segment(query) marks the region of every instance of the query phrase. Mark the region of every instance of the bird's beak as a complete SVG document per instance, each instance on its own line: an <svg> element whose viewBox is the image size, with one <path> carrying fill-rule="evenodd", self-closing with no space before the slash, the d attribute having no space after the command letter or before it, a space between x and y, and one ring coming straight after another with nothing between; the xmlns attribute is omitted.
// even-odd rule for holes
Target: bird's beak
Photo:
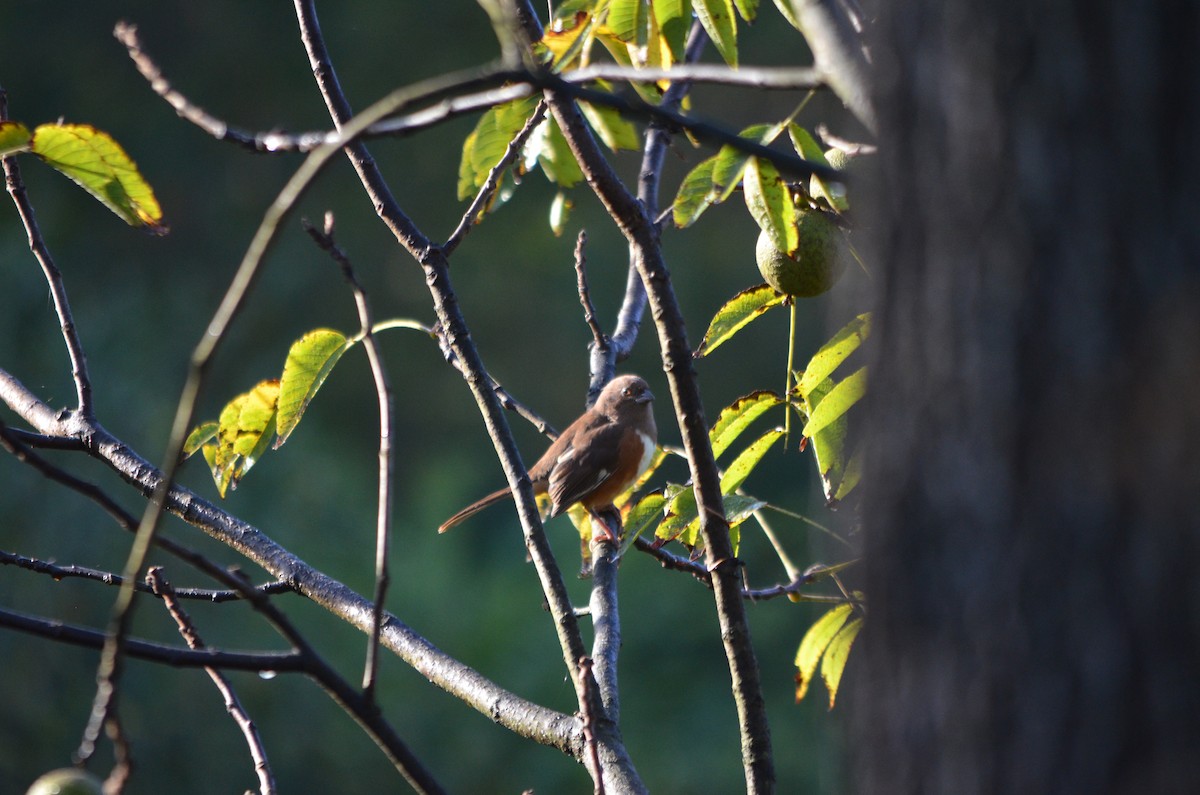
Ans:
<svg viewBox="0 0 1200 795"><path fill-rule="evenodd" d="M650 403L655 399L653 394L647 389L642 395L635 399L635 402L642 404Z"/></svg>

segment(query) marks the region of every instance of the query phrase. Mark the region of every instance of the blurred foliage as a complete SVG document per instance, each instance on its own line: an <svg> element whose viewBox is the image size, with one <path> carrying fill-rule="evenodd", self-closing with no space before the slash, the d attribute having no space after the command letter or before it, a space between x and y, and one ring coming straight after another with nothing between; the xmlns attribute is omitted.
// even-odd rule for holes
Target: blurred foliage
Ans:
<svg viewBox="0 0 1200 795"><path fill-rule="evenodd" d="M177 88L215 115L246 129L320 130L329 126L288 6L232 2L58 4L11 0L0 9L0 67L13 119L85 121L111 133L134 158L162 205L172 232L161 239L133 231L48 169L22 169L48 245L62 269L92 373L99 419L152 461L161 456L186 364L264 209L299 162L298 156L257 156L205 137L151 92L110 33L120 18L138 24L144 44ZM462 379L420 335L383 336L399 416L392 610L439 646L521 695L570 711L575 702L514 515L500 508L442 538L433 529L449 513L503 480ZM456 251L452 271L464 313L489 370L510 390L561 428L583 406L590 335L580 316L572 257L574 229L587 228L592 299L610 326L626 279L627 248L592 195L579 187L564 237L554 237L544 220L557 188L531 178ZM651 791L735 791L743 787L735 715L710 594L692 579L633 552L623 562L622 730ZM372 586L376 410L366 359L356 350L345 356L284 453L260 461L254 480L221 503L318 567L366 594ZM138 767L127 792L212 793L255 786L245 747L205 675L132 661L120 707ZM558 752L513 737L385 655L378 695L394 726L451 791L581 791L583 772ZM351 101L360 108L397 85L481 62L497 52L486 17L473 3L380 4L351 0L320 7L327 43ZM353 301L337 269L295 223L283 235L244 314L215 364L197 416L217 417L227 399L278 368L291 343L313 327L356 329ZM1 631L0 791L12 791L70 760L91 704L96 653ZM364 793L398 785L393 770L349 719L307 680L234 674L234 683L261 732L282 791ZM749 608L784 790L841 793L838 723L816 699L793 706L796 641L822 610L779 600ZM100 511L9 458L0 456L0 548L62 562L119 570L129 542ZM11 207L0 212L0 364L55 407L73 399L69 367L43 279ZM379 317L433 319L422 275L378 222L345 162L330 168L303 202L303 215L336 214L339 243L353 259ZM744 211L715 207L685 232L666 232L663 245L682 307L696 336L727 298L758 281L752 254L758 227ZM465 208L455 197L461 143L478 120L466 117L413 137L370 144L403 207L435 239L447 236ZM771 312L698 366L709 412L779 381L787 319ZM0 570L0 601L6 608L102 627L115 592L92 582L61 581L9 568ZM800 512L824 512L810 461L776 446L753 481L755 495ZM792 111L795 97L698 86L692 108L735 129ZM349 678L357 679L366 639L297 596L280 602ZM245 606L189 605L208 643L236 648L283 647ZM794 62L803 43L774 17L737 31L742 63ZM799 319L797 349L811 352L857 313L824 298L806 303ZM844 552L801 522L776 527L797 561L830 561ZM104 487L135 515L143 500L99 464L60 453L53 460ZM786 579L760 533L743 532L741 555L759 585ZM667 396L655 336L647 324L626 370L645 374L658 395ZM668 197L691 168L713 154L679 139L669 155L663 195ZM171 520L166 533L228 565L245 561L191 528ZM178 643L166 614L144 601L135 617L137 635ZM576 562L578 540L564 519L549 528L564 570ZM216 490L198 456L182 470L183 483L215 501ZM804 115L850 124L834 100L818 95ZM205 585L178 562L156 555L175 585ZM518 442L532 461L546 442L514 420ZM630 185L637 179L637 152L609 155ZM665 397L658 407L661 440L679 443ZM669 459L663 477L683 483L685 467ZM587 583L572 581L575 602L587 602Z"/></svg>

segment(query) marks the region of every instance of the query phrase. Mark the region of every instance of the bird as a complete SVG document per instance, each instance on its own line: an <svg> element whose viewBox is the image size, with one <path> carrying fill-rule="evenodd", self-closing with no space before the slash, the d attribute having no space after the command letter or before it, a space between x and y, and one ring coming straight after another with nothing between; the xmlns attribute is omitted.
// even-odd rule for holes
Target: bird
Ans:
<svg viewBox="0 0 1200 795"><path fill-rule="evenodd" d="M628 488L645 472L654 456L657 442L657 431L651 406L654 396L645 380L635 375L622 375L612 380L603 388L594 404L566 428L527 472L536 496L548 495L550 502L549 518L556 517L578 502L598 519L607 539L616 544L617 539L608 525L598 514L613 510L613 500ZM483 509L511 496L511 490L506 487L490 494L463 508L440 525L438 532L443 533Z"/></svg>

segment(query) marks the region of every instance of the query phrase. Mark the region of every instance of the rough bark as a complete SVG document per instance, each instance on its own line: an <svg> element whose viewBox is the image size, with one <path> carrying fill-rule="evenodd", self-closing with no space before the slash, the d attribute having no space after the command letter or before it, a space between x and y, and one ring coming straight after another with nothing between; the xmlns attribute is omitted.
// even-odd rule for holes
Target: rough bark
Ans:
<svg viewBox="0 0 1200 795"><path fill-rule="evenodd" d="M1200 265L1200 61L1200 11L1187 3L919 2L884 7L874 48L882 152L877 182L855 189L876 198L860 212L874 224L873 257L879 268L869 421L876 442L864 479L870 619L849 664L847 705L852 713L855 791L896 793L1183 792L1200 783L1200 581L1194 569L1200 553Z"/></svg>

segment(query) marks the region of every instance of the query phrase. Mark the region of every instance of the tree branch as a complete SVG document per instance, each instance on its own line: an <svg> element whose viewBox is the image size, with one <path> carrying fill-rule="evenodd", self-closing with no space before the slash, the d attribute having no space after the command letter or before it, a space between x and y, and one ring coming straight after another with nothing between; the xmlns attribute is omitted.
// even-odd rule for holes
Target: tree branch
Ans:
<svg viewBox="0 0 1200 795"><path fill-rule="evenodd" d="M29 248L41 266L48 285L71 364L72 376L76 388L77 410L87 417L93 417L92 391L85 355L72 315L62 274L56 265L41 234L32 205L28 198L15 155L2 158L6 188L13 200L27 234ZM0 121L8 121L7 92L0 86Z"/></svg>

